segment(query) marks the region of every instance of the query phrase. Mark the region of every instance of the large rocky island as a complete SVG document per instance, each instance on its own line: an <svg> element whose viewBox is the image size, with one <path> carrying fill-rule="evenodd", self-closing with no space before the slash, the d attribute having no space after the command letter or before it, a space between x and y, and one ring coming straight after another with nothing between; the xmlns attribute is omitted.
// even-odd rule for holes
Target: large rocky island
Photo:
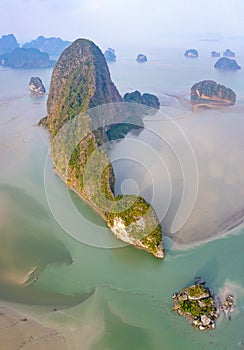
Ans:
<svg viewBox="0 0 244 350"><path fill-rule="evenodd" d="M65 181L68 186L73 189L97 211L104 219L113 232L119 239L145 250L160 258L164 258L164 251L162 247L162 231L154 209L141 196L129 195L116 196L113 192L115 178L108 154L101 146L109 140L108 133L112 124L131 122L135 116L134 109L132 114L122 107L128 105L134 106L135 104L125 104L117 89L111 80L110 75L106 61L100 49L91 41L84 39L78 39L62 53L53 71L47 104L47 116L40 123L48 128L52 135L52 158L57 172ZM74 141L77 131L81 131L83 135L73 147L67 163L63 162L64 147L69 149L69 142ZM99 106L104 104L101 123L99 124L99 117L96 113ZM121 109L123 120L116 116ZM140 113L136 118L143 125ZM66 137L60 136L66 127ZM89 112L92 107L96 107Z"/></svg>
<svg viewBox="0 0 244 350"><path fill-rule="evenodd" d="M192 86L191 91L191 101L195 107L214 107L212 108L228 106L234 104L236 99L236 95L233 90L215 82L211 80L205 80L197 83Z"/></svg>

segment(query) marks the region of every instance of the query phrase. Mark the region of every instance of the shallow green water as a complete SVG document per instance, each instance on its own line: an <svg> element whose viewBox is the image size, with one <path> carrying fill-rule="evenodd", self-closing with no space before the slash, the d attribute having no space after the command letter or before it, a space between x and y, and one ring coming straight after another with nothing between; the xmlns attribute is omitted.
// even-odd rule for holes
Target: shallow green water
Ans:
<svg viewBox="0 0 244 350"><path fill-rule="evenodd" d="M34 126L45 113L46 98L36 100L29 97L26 87L31 75L39 75L47 85L50 78L50 71L0 71L0 83L3 98L0 102L1 119L0 131L1 163L0 182L1 208L0 232L1 236L0 255L0 296L3 301L18 303L23 308L38 314L41 321L54 323L68 329L77 329L78 349L111 350L128 348L132 350L183 349L195 349L200 348L233 350L244 348L243 326L244 322L244 262L243 255L244 233L242 229L236 229L234 234L185 250L178 250L166 239L166 258L162 261L156 260L144 252L131 247L121 247L114 249L98 248L94 245L117 244L115 239L98 216L74 194L70 194L73 201L83 215L74 217L72 210L67 201L67 190L62 182L53 172L49 164L47 168L46 180L49 185L49 196L56 201L56 209L63 218L62 226L66 225L66 231L56 222L48 205L44 185L44 170L48 147L47 135ZM195 275L202 275L215 291L225 288L231 288L236 298L237 305L230 322L225 319L219 320L215 331L201 333L171 311L172 302L171 295L192 281ZM142 66L134 66L134 62L125 59L125 63L111 67L114 79L121 90L136 86L152 88L152 80L148 81L151 74L156 77L159 63L146 66L146 76L142 76ZM37 268L29 278L39 277L34 284L24 287L20 284L37 265ZM158 76L154 83L154 92L160 91L162 77ZM131 81L125 80L123 73L129 66L134 75L130 75ZM165 89L167 80L173 89L172 77L168 68L164 71L169 77L164 81ZM185 90L188 82L184 82L181 89ZM185 70L182 78L178 77L178 81L184 81ZM53 307L58 308L59 312L53 312ZM191 80L198 79L193 73ZM96 241L100 233L100 242ZM92 236L97 236L93 243ZM239 79L237 85L239 90Z"/></svg>

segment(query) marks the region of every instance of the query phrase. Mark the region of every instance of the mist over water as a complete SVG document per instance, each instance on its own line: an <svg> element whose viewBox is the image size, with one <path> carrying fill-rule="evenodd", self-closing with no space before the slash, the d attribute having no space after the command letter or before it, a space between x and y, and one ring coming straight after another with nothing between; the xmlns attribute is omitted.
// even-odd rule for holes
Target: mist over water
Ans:
<svg viewBox="0 0 244 350"><path fill-rule="evenodd" d="M126 91L125 71L129 70L130 76L130 91L137 89L143 92L149 91L159 95L161 102L161 110L156 115L145 118L145 129L137 136L131 134L125 139L114 146L111 156L117 179L116 188L117 193L121 193L121 185L127 177L137 181L141 195L145 196L150 202L153 198L153 204L162 223L163 229L174 241L183 245L210 239L236 225L242 220L244 204L243 193L243 148L243 116L244 108L243 70L237 72L221 71L212 68L216 59L209 57L211 50L223 51L224 47L230 45L235 48L236 58L240 65L244 65L244 54L241 43L236 40L232 41L221 40L216 42L206 42L197 40L194 45L199 51L199 59L187 60L182 57L184 50L179 48L148 49L150 59L146 65L134 65L133 70L128 57L130 52L123 54L123 62L119 65L111 64L112 77L117 80L122 92ZM223 109L201 109L193 113L190 101L190 88L195 82L210 79L233 89L238 97L235 106ZM177 213L183 193L187 194L195 184L194 164L188 162L183 169L175 147L188 149L190 145L194 153L197 165L199 183L194 208L183 226L183 213ZM192 184L190 177L184 182L184 170L192 174ZM128 159L116 160L117 154ZM140 162L134 162L129 157L138 158ZM189 145L185 145L188 139ZM190 207L191 203L186 204Z"/></svg>
<svg viewBox="0 0 244 350"><path fill-rule="evenodd" d="M243 112L234 107L229 110L200 110L195 113L188 113L175 120L177 128L172 129L173 110L170 118L165 117L162 112L152 117L148 117L145 122L145 128L139 136L130 135L126 139L115 145L112 154L112 159L118 155L123 159L114 163L115 172L118 176L116 190L120 193L120 185L129 177L136 181L140 189L140 194L153 204L162 223L163 228L177 243L188 244L212 238L221 233L225 233L228 229L238 224L243 217L244 199L244 163L240 160L244 157L243 124ZM193 175L184 182L184 174L182 174L182 163L185 159L177 159L177 152L174 148L176 138L182 147L187 147L185 141L181 135L182 130L190 144L195 155L198 170L199 184L193 209L184 226L177 231L172 233L172 225L184 191L186 195L193 184ZM190 163L185 165L191 173L195 164ZM172 144L168 144L167 139ZM134 163L132 159L137 159ZM178 217L176 221L182 219Z"/></svg>

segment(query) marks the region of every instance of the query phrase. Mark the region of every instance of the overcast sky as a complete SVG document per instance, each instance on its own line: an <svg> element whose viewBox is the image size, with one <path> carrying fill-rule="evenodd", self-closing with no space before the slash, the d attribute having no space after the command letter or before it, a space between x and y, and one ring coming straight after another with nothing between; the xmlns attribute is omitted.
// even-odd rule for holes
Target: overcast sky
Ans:
<svg viewBox="0 0 244 350"><path fill-rule="evenodd" d="M68 40L73 40L79 37L89 38L106 46L119 41L123 43L136 41L148 43L155 43L165 36L175 34L185 34L218 33L226 35L244 35L244 0L207 0L203 1L191 0L0 0L0 11L1 15L0 28L0 36L9 33L14 33L20 43L33 39L40 35L49 36L58 36Z"/></svg>

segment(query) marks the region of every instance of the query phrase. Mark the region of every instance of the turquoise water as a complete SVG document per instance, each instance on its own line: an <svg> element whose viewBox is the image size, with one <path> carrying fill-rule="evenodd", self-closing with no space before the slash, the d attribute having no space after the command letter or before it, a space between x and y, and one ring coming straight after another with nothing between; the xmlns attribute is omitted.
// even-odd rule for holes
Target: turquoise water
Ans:
<svg viewBox="0 0 244 350"><path fill-rule="evenodd" d="M101 247L104 238L113 245L115 239L98 216L74 194L70 194L73 202L83 215L74 218L67 202L67 189L48 164L46 178L51 186L50 196L56 200L56 209L63 218L62 227L56 222L48 205L44 184L44 170L48 147L48 135L35 125L45 113L46 97L34 99L29 96L28 83L31 76L39 75L47 86L50 80L51 70L28 71L0 70L0 108L1 112L0 129L1 166L0 179L0 229L1 235L0 256L0 296L3 303L10 303L32 314L44 323L53 324L58 328L72 334L79 349L111 350L128 348L132 350L183 349L244 349L243 325L244 321L244 261L243 256L244 230L238 227L225 237L183 250L174 246L171 240L165 238L166 256L162 262L133 247L120 247L115 249L97 248L88 238L101 233ZM138 65L127 52L121 52L121 61L110 67L113 79L121 92L136 88L142 91L154 92L163 98L165 92L187 96L191 85L201 79L212 78L233 88L239 96L237 107L242 105L242 99L244 95L243 72L221 75L210 68L209 59L202 57L197 61L189 61L179 56L180 49L150 51L154 58L145 65ZM237 299L231 322L223 318L219 320L215 331L201 333L171 311L172 303L171 294L192 282L195 275L202 275L216 292L229 287ZM242 187L235 191L231 187L227 189L229 200L222 212L231 211L235 200L241 209ZM173 117L181 115L182 110L189 112L188 108L177 106L170 110ZM229 115L241 124L240 114L237 110L232 111ZM241 137L232 123L232 134L236 136L236 148ZM203 169L205 158L199 153L199 170ZM219 195L224 190L215 183L214 187ZM225 116L221 131L229 127ZM235 172L242 170L239 158L240 168L233 161ZM242 182L242 172L239 172L238 187ZM203 126L199 115L194 121ZM72 238L74 229L78 237ZM198 213L192 213L193 217L197 218ZM28 285L37 276L36 282ZM230 199L230 190L234 198ZM66 225L66 231L61 228Z"/></svg>

